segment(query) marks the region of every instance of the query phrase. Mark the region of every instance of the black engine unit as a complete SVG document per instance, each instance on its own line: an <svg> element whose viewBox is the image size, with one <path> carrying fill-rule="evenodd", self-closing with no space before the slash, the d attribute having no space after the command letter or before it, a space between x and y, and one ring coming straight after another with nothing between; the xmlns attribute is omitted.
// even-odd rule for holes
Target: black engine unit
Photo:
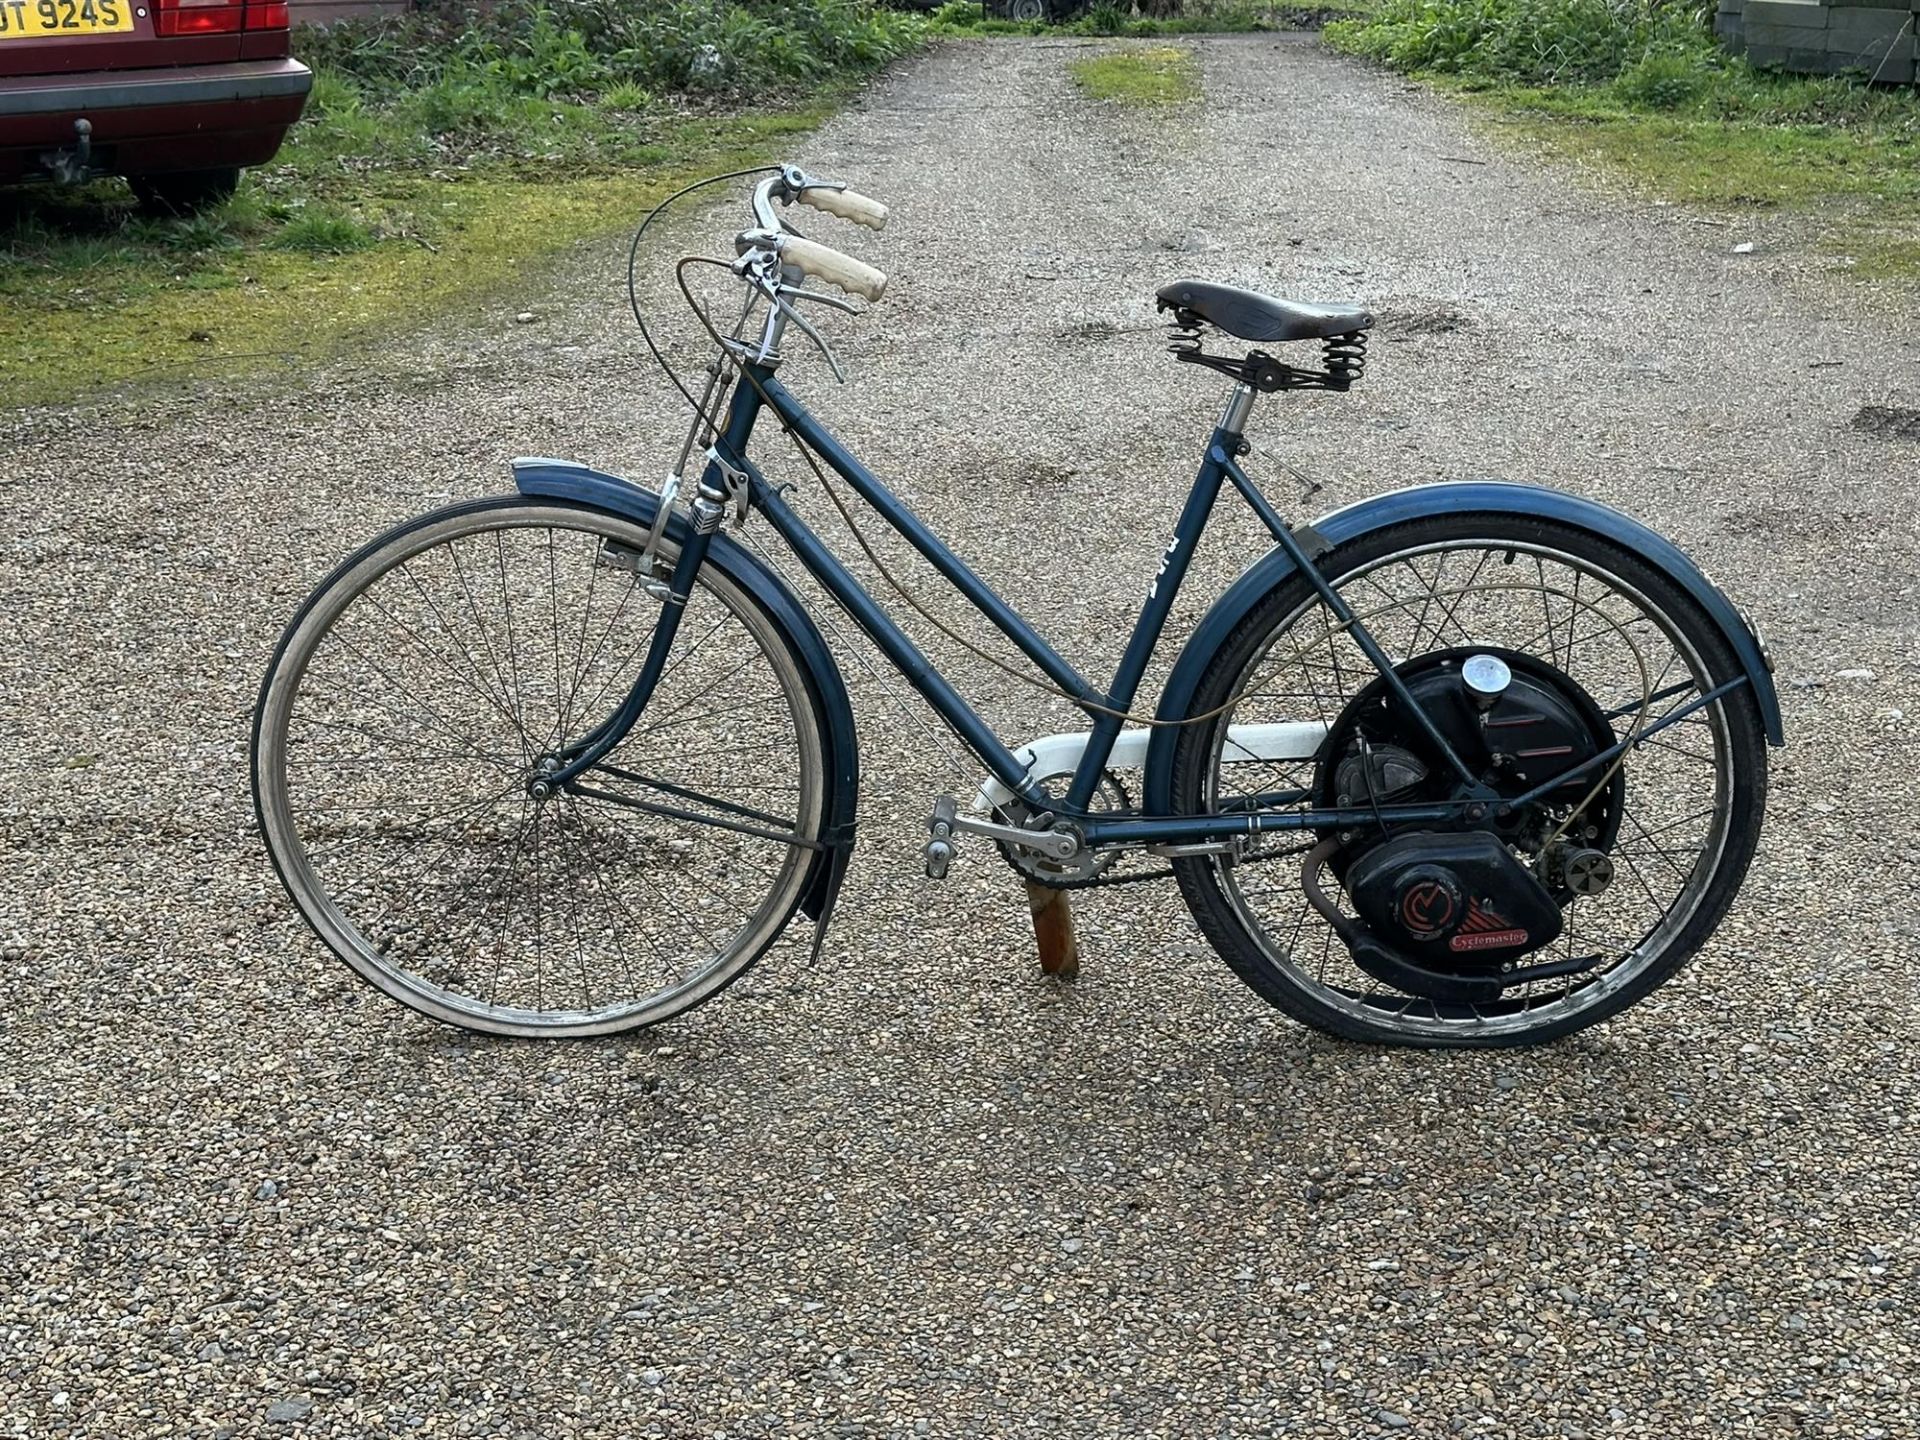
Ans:
<svg viewBox="0 0 1920 1440"><path fill-rule="evenodd" d="M1551 894L1496 836L1485 832L1456 833L1413 832L1371 848L1353 861L1345 881L1355 909L1375 937L1428 971L1486 975L1498 971L1502 965L1551 943L1562 933L1562 913Z"/></svg>

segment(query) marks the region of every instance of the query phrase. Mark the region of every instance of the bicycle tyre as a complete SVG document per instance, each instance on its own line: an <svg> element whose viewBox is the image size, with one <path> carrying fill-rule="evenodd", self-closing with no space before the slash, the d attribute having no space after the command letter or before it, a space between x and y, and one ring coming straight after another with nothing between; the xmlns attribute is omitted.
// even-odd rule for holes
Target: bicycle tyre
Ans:
<svg viewBox="0 0 1920 1440"><path fill-rule="evenodd" d="M747 971L779 937L801 899L823 821L825 740L804 667L763 605L714 565L702 567L661 686L640 723L607 763L662 756L699 777L724 776L729 798L639 771L638 797L700 818L686 821L572 794L539 804L526 797L527 761L577 733L621 695L652 627L655 603L608 558L639 555L646 532L628 520L585 507L515 497L457 504L405 522L349 556L318 586L287 627L263 681L253 727L252 772L259 829L287 893L319 938L369 984L421 1013L468 1030L519 1037L594 1037L660 1023L712 998ZM790 826L772 841L723 827L742 811ZM414 636L402 620L390 645L361 634L397 612L419 623ZM759 897L727 917L713 898L728 887ZM394 748L422 736L432 743L411 766ZM659 985L635 979L635 964L662 974ZM492 990L476 994L489 965Z"/></svg>
<svg viewBox="0 0 1920 1440"><path fill-rule="evenodd" d="M1301 922L1284 941L1238 892L1232 858L1184 857L1173 864L1182 894L1196 922L1228 966L1263 999L1304 1024L1346 1040L1427 1048L1506 1048L1546 1043L1620 1014L1670 979L1705 943L1733 903L1757 846L1766 795L1766 753L1758 706L1749 688L1738 688L1698 713L1713 732L1716 793L1707 827L1712 868L1698 883L1688 874L1684 916L1657 923L1658 944L1647 953L1634 952L1588 981L1567 980L1561 994L1482 1016L1358 984L1326 984L1311 975L1300 945ZM1431 556L1480 550L1495 556L1560 557L1595 577L1606 577L1645 611L1696 675L1701 693L1742 673L1719 626L1674 581L1638 557L1582 530L1528 517L1466 514L1423 518L1360 537L1321 559L1321 572L1360 610L1366 579ZM1296 575L1275 586L1224 640L1205 670L1191 706L1196 713L1216 708L1247 688L1277 641L1323 605L1305 578ZM1173 787L1178 813L1203 813L1218 807L1221 745L1247 702L1213 721L1186 728L1175 752ZM1629 757L1628 790L1636 777Z"/></svg>

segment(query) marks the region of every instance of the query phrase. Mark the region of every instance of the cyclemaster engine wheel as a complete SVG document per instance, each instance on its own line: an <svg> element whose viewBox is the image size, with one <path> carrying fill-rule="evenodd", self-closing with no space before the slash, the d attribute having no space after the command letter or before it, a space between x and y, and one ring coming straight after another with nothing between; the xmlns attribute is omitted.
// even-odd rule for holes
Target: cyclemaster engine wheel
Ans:
<svg viewBox="0 0 1920 1440"><path fill-rule="evenodd" d="M1350 1040L1430 1047L1506 1047L1547 1042L1618 1013L1648 995L1686 963L1724 917L1751 862L1764 810L1766 759L1757 703L1744 686L1656 734L1626 757L1624 792L1608 852L1617 873L1602 893L1566 895L1564 934L1526 964L1600 957L1585 973L1516 985L1491 1002L1438 1001L1393 990L1361 970L1301 890L1296 843L1282 836L1246 857L1190 857L1174 863L1184 897L1201 929L1229 965L1264 999L1307 1024ZM1618 737L1672 714L1741 672L1718 626L1672 582L1630 553L1576 529L1519 516L1461 515L1415 521L1359 539L1323 558L1321 568L1397 666L1434 651L1478 646L1536 655L1593 695ZM1229 725L1315 719L1332 726L1377 673L1303 578L1295 577L1272 590L1223 644L1205 673L1192 707L1203 712L1242 696L1228 713L1184 732L1175 758L1175 803L1184 812L1214 812L1246 795L1315 790L1314 762L1221 763Z"/></svg>

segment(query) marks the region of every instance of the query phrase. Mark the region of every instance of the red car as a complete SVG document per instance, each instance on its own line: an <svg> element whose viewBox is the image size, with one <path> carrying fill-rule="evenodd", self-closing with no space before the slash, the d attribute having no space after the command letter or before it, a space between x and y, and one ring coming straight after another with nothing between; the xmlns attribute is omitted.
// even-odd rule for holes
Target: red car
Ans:
<svg viewBox="0 0 1920 1440"><path fill-rule="evenodd" d="M311 71L289 57L289 9L283 0L0 0L0 185L46 177L72 181L102 174L123 174L147 204L181 211L216 202L232 193L242 167L262 164L275 154L303 106L312 82Z"/></svg>

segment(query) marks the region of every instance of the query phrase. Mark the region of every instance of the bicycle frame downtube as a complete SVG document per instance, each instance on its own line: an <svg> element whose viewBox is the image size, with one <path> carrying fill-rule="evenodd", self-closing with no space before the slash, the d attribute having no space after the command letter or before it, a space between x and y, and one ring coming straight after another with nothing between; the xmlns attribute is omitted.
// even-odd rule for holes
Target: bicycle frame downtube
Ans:
<svg viewBox="0 0 1920 1440"><path fill-rule="evenodd" d="M881 650L884 656L959 736L1000 781L1027 803L1044 809L1048 803L1044 794L1027 777L1028 766L1015 758L983 720L816 535L749 462L753 502L802 563Z"/></svg>

